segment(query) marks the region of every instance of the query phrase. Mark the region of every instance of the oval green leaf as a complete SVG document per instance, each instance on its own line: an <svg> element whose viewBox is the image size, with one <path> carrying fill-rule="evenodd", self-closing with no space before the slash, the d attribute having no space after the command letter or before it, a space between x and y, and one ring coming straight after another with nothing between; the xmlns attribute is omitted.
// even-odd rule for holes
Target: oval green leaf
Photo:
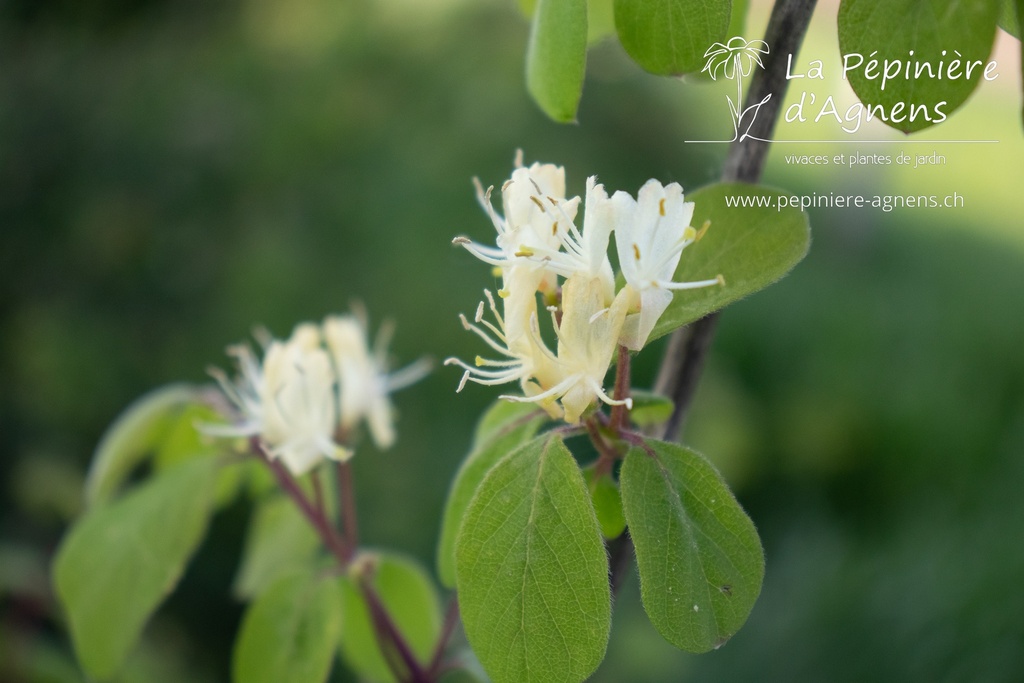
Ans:
<svg viewBox="0 0 1024 683"><path fill-rule="evenodd" d="M704 54L714 43L724 40L730 24L732 4L729 0L614 0L614 15L616 28L620 41L630 57L648 72L660 75L679 75L700 71L704 65Z"/></svg>
<svg viewBox="0 0 1024 683"><path fill-rule="evenodd" d="M597 521L580 469L559 437L544 434L501 460L482 482L467 511L456 545L457 578L461 612L468 640L494 683L575 682L587 678L603 659L610 628L610 597L607 560Z"/></svg>
<svg viewBox="0 0 1024 683"><path fill-rule="evenodd" d="M85 491L87 504L91 506L109 501L116 493L134 467L154 452L174 423L174 419L190 404L198 400L197 391L192 387L181 383L156 389L142 396L129 405L108 428L99 442L86 480Z"/></svg>
<svg viewBox="0 0 1024 683"><path fill-rule="evenodd" d="M526 78L528 91L540 107L549 117L558 122L571 122L575 120L584 80L588 33L587 22L587 0L537 0L527 50Z"/></svg>
<svg viewBox="0 0 1024 683"><path fill-rule="evenodd" d="M626 522L623 514L621 498L618 485L609 473L595 477L595 468L591 466L583 471L584 477L603 537L610 540L614 539L621 535L626 529Z"/></svg>
<svg viewBox="0 0 1024 683"><path fill-rule="evenodd" d="M403 557L389 554L376 556L372 583L381 601L420 664L427 665L440 633L442 616L438 595L430 578L418 563ZM393 683L395 679L379 648L365 599L354 582L346 578L341 581L343 620L341 639L341 649L344 660L363 680L379 683Z"/></svg>
<svg viewBox="0 0 1024 683"><path fill-rule="evenodd" d="M642 427L661 424L669 419L674 409L674 402L669 398L650 391L634 389L630 392L634 404L629 412L629 419L635 424Z"/></svg>
<svg viewBox="0 0 1024 683"><path fill-rule="evenodd" d="M204 535L214 500L217 461L211 458L191 460L151 478L144 484L110 504L94 507L72 528L62 543L54 564L54 580L57 596L67 612L73 644L83 668L94 678L105 679L117 671L137 640L148 618L179 581L188 560Z"/></svg>
<svg viewBox="0 0 1024 683"><path fill-rule="evenodd" d="M722 275L726 285L675 292L672 302L653 330L650 339L655 339L771 284L783 277L806 255L810 244L810 230L807 217L797 206L778 207L789 200L789 194L773 188L735 183L709 185L686 196L687 200L695 202L692 224L698 228L709 220L711 225L702 238L684 251L674 278L680 282L709 279Z"/></svg>
<svg viewBox="0 0 1024 683"><path fill-rule="evenodd" d="M625 514L636 551L644 607L653 625L670 644L696 654L716 648L729 639L745 622L761 590L764 571L764 557L757 531L713 466L700 455L677 444L648 440L645 448L635 448L628 452L619 477Z"/></svg>
<svg viewBox="0 0 1024 683"><path fill-rule="evenodd" d="M233 683L322 683L327 680L334 658L341 626L341 605L336 581L328 576L320 578L308 573L296 573L279 578L247 610L237 638L233 660Z"/></svg>
<svg viewBox="0 0 1024 683"><path fill-rule="evenodd" d="M908 133L921 130L941 122L963 103L979 83L994 42L1000 10L999 3L993 0L842 0L838 16L839 47L843 55L845 76L862 102L870 108L880 107L875 116L891 127ZM983 63L973 69L968 79L965 64L976 61ZM951 74L948 70L953 60L960 60L960 70ZM888 63L892 74L899 74L893 78L883 77ZM868 69L872 59L879 60L876 70ZM906 78L906 65L909 60L911 64L910 79ZM918 63L931 65L921 67L921 75L917 75ZM936 77L928 77L929 69Z"/></svg>
<svg viewBox="0 0 1024 683"><path fill-rule="evenodd" d="M238 598L251 599L260 594L283 575L310 568L318 554L320 542L316 533L291 499L283 495L274 495L260 502L252 515L239 569L233 584L233 592Z"/></svg>
<svg viewBox="0 0 1024 683"><path fill-rule="evenodd" d="M466 510L481 481L494 465L503 457L534 437L547 418L531 404L502 401L497 401L484 415L479 422L474 439L474 447L463 462L452 483L445 505L437 554L437 570L440 581L446 588L454 588L456 583L455 558L455 542Z"/></svg>

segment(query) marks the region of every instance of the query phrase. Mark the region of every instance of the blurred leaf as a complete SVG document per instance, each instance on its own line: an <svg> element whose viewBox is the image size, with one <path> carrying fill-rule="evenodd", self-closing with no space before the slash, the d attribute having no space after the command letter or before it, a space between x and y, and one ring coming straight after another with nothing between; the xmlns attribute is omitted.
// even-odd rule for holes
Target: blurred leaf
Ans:
<svg viewBox="0 0 1024 683"><path fill-rule="evenodd" d="M457 541L456 554L460 608L468 640L494 683L527 683L533 681L582 681L597 668L604 656L610 628L610 600L607 559L594 512L578 465L559 437L547 435L539 437L500 461L484 479L471 503Z"/></svg>
<svg viewBox="0 0 1024 683"><path fill-rule="evenodd" d="M197 459L164 471L115 502L94 508L72 527L59 549L53 568L56 592L68 615L75 650L85 670L94 678L107 678L118 669L133 646L151 614L178 582L189 558L202 540L211 512L218 464L215 459Z"/></svg>
<svg viewBox="0 0 1024 683"><path fill-rule="evenodd" d="M213 455L225 452L230 441L222 438L216 439L200 432L196 425L212 423L222 423L225 419L207 404L193 402L178 407L174 414L167 416L167 427L155 447L154 463L156 467L163 468L171 466L200 455Z"/></svg>
<svg viewBox="0 0 1024 683"><path fill-rule="evenodd" d="M994 0L889 0L883 3L876 0L842 0L838 16L840 50L843 55L860 54L865 58L859 68L850 70L847 75L852 88L865 105L882 105L885 113L884 123L903 132L914 132L935 125L937 106L947 117L964 102L979 83L995 37L1000 5ZM885 81L882 76L886 61L900 60L903 70L912 50L914 62L928 62L941 79L924 77L908 79L900 76ZM958 78L951 79L939 68L940 62L945 70L954 59L983 62L982 67L972 70L971 78L967 79L963 68ZM877 59L879 65L871 80L864 75L871 59ZM902 103L901 122L891 121L893 107ZM927 120L917 109L925 107L932 121Z"/></svg>
<svg viewBox="0 0 1024 683"><path fill-rule="evenodd" d="M1002 28L1008 33L1019 39L1020 39L1020 22L1015 4L1017 4L1017 0L1002 0L1002 9L998 24Z"/></svg>
<svg viewBox="0 0 1024 683"><path fill-rule="evenodd" d="M455 547L457 535L467 508L480 483L491 468L503 457L534 437L547 418L532 405L499 400L492 405L480 420L476 430L473 449L463 462L454 478L448 494L443 514L437 554L437 569L440 582L448 588L453 588L456 582L455 561Z"/></svg>
<svg viewBox="0 0 1024 683"><path fill-rule="evenodd" d="M211 407L203 403L190 403L180 408L176 415L169 417L166 431L159 440L153 460L157 469L163 469L195 457L211 457L231 451L233 440L213 437L201 432L198 427L204 424L223 423L223 417ZM216 496L217 508L223 507L232 501L241 488L245 469L241 462L220 468L218 475L218 483Z"/></svg>
<svg viewBox="0 0 1024 683"><path fill-rule="evenodd" d="M302 572L278 578L247 610L240 628L233 657L233 682L238 683L322 683L327 680L334 658L342 622L342 613L337 582L333 579Z"/></svg>
<svg viewBox="0 0 1024 683"><path fill-rule="evenodd" d="M529 92L540 107L549 117L558 122L571 122L575 120L584 81L588 30L587 25L587 0L537 0L527 51L526 81Z"/></svg>
<svg viewBox="0 0 1024 683"><path fill-rule="evenodd" d="M710 219L710 227L702 239L685 250L676 271L675 280L681 282L715 278L719 274L724 275L725 285L675 292L672 302L653 330L650 339L655 339L763 288L780 279L806 255L810 242L810 232L807 217L799 208L789 207L780 210L773 207L778 197L789 196L786 192L762 186L723 183L707 186L692 193L686 198L696 204L692 221L698 227ZM731 197L760 199L769 198L773 205L769 207L726 206L726 199Z"/></svg>
<svg viewBox="0 0 1024 683"><path fill-rule="evenodd" d="M725 37L729 38L737 36L743 36L746 28L746 21L749 8L749 0L732 0L732 6L730 14L730 22Z"/></svg>
<svg viewBox="0 0 1024 683"><path fill-rule="evenodd" d="M588 24L588 44L594 44L615 33L614 10L614 0L588 0L587 20Z"/></svg>
<svg viewBox="0 0 1024 683"><path fill-rule="evenodd" d="M371 580L378 596L420 664L428 663L440 634L442 616L438 595L430 578L420 565L404 557L388 554L374 556L375 565ZM342 583L343 624L341 638L341 651L346 663L364 680L380 683L391 683L395 680L378 646L369 611L362 593L352 580L345 578Z"/></svg>
<svg viewBox="0 0 1024 683"><path fill-rule="evenodd" d="M660 424L668 420L674 408L674 402L667 397L659 395L649 391L633 389L630 395L633 401L633 406L629 413L630 420L635 424L641 426L655 425Z"/></svg>
<svg viewBox="0 0 1024 683"><path fill-rule="evenodd" d="M135 466L145 459L160 443L179 411L196 400L197 394L193 387L183 384L173 384L153 390L132 403L105 432L96 450L86 482L86 505L93 506L107 501L113 496Z"/></svg>
<svg viewBox="0 0 1024 683"><path fill-rule="evenodd" d="M250 599L260 594L281 576L303 569L308 569L316 556L319 548L319 537L291 499L283 495L276 495L261 501L252 516L239 569L233 584L233 594L244 599Z"/></svg>
<svg viewBox="0 0 1024 683"><path fill-rule="evenodd" d="M627 455L620 474L624 510L636 551L644 607L657 630L674 646L697 654L722 645L744 624L760 592L764 573L764 557L757 531L713 466L697 453L676 444L647 440L651 453L635 447Z"/></svg>
<svg viewBox="0 0 1024 683"><path fill-rule="evenodd" d="M704 64L704 54L714 42L723 40L730 24L731 0L614 0L614 19L620 41L631 58L647 71L659 75L680 75L701 70Z"/></svg>
<svg viewBox="0 0 1024 683"><path fill-rule="evenodd" d="M621 498L618 485L610 475L606 474L599 477L595 477L595 468L591 466L583 470L584 477L603 537L609 540L615 539L623 533L626 527Z"/></svg>

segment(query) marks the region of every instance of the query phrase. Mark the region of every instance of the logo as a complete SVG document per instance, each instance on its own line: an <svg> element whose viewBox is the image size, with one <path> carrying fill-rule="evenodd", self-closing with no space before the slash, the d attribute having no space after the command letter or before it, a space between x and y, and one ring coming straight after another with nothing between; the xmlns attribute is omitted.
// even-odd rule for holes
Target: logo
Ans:
<svg viewBox="0 0 1024 683"><path fill-rule="evenodd" d="M736 97L735 102L728 93L726 97L734 130L733 138L729 140L713 141L727 143L747 139L763 140L749 134L760 108L773 97L771 92L760 101L741 110L743 102L743 79L751 76L755 62L759 68L765 68L760 56L769 54L769 47L766 42L759 40L748 41L739 36L735 36L726 43L715 42L703 55L707 60L701 72L707 72L712 79L716 81L720 74L727 79L736 81Z"/></svg>

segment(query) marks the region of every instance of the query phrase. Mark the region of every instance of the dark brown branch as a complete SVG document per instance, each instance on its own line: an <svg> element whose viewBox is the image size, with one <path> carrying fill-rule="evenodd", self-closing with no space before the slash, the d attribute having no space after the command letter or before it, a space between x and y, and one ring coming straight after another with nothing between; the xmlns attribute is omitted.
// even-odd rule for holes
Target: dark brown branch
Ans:
<svg viewBox="0 0 1024 683"><path fill-rule="evenodd" d="M774 129L784 100L788 83L786 77L788 55L798 53L817 0L776 0L764 39L771 50L764 60L764 70L756 70L743 107L762 101L769 93L772 97L761 106L747 136L743 136L731 145L723 168L722 181L755 183L760 180ZM715 312L673 333L665 354L656 383L656 390L674 401L674 410L661 436L667 440L677 440L681 434L717 325L719 313Z"/></svg>

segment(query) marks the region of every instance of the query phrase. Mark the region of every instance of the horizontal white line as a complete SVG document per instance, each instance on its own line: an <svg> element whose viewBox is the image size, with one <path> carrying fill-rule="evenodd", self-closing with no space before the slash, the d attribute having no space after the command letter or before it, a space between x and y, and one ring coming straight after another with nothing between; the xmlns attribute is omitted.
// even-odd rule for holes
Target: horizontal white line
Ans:
<svg viewBox="0 0 1024 683"><path fill-rule="evenodd" d="M906 144L995 144L1001 142L998 140L772 140L769 144L850 144L885 143L901 145ZM687 140L683 143L700 144L730 144L732 142L704 140Z"/></svg>

